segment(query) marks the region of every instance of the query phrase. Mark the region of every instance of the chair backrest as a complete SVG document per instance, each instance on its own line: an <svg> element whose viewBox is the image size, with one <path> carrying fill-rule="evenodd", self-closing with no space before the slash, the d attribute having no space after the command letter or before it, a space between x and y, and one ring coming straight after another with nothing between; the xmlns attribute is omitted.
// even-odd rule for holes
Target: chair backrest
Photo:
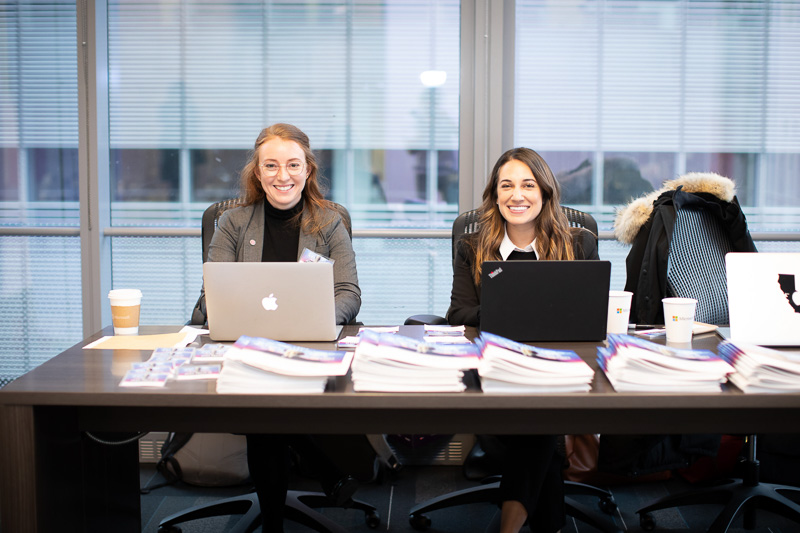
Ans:
<svg viewBox="0 0 800 533"><path fill-rule="evenodd" d="M241 199L235 198L217 202L209 206L203 213L201 227L202 251L202 258L204 264L207 261L210 242L217 227L220 216L227 210L239 205Z"/></svg>
<svg viewBox="0 0 800 533"><path fill-rule="evenodd" d="M719 325L729 324L725 254L733 250L731 239L716 216L704 210L683 208L676 210L675 224L669 250L667 270L667 295L672 296L689 297L697 300L695 315L696 321Z"/></svg>
<svg viewBox="0 0 800 533"><path fill-rule="evenodd" d="M463 213L457 216L453 223L453 227L451 236L452 252L453 259L455 258L456 250L456 245L461 235L475 233L479 227L479 210L475 209ZM570 227L577 227L584 228L591 232L597 240L598 232L598 228L596 220L590 214L565 206L561 206L563 212L567 218Z"/></svg>
<svg viewBox="0 0 800 533"><path fill-rule="evenodd" d="M231 208L236 207L241 203L241 199L235 198L214 203L207 208L203 213L201 226L202 254L203 263L207 261L210 242L217 227L220 216L227 210ZM352 240L352 235L351 218L346 208L340 204L334 203L334 207L338 210L344 222L349 235Z"/></svg>

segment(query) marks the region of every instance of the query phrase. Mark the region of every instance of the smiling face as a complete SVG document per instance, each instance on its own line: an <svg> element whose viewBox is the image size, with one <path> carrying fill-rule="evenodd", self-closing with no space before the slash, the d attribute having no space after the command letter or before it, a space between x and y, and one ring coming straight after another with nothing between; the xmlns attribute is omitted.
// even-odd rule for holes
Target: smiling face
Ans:
<svg viewBox="0 0 800 533"><path fill-rule="evenodd" d="M257 150L258 158L258 175L263 189L269 202L273 207L283 210L291 209L299 202L309 174L303 149L298 143L278 137L274 137L259 146ZM296 177L289 174L292 164L300 162L302 166L301 172ZM278 165L277 174L273 175L264 166Z"/></svg>
<svg viewBox="0 0 800 533"><path fill-rule="evenodd" d="M537 181L528 165L520 161L511 159L501 167L498 174L497 197L497 203L501 214L506 221L509 230L532 231L535 226L535 221L542 209L542 193Z"/></svg>

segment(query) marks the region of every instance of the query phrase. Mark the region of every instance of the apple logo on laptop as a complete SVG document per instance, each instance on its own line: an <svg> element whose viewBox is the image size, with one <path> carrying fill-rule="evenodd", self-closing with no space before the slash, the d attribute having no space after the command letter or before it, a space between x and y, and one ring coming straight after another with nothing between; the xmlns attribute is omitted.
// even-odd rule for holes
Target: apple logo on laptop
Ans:
<svg viewBox="0 0 800 533"><path fill-rule="evenodd" d="M272 311L278 308L277 302L277 298L272 293L267 297L263 298L261 303L263 307L266 311Z"/></svg>

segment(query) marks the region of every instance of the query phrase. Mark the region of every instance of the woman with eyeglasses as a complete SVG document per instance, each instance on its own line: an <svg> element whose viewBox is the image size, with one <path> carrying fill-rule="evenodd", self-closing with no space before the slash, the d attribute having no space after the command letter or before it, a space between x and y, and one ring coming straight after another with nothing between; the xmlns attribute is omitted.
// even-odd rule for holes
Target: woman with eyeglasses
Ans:
<svg viewBox="0 0 800 533"><path fill-rule="evenodd" d="M560 206L560 187L549 167L539 154L529 148L515 148L504 153L496 163L484 191L477 232L463 236L457 244L451 301L446 317L451 325L480 326L480 285L482 262L489 260L554 260L599 259L595 236L586 229L570 228ZM557 451L557 436L505 435L496 438L502 444L501 515L500 533L516 533L527 521L534 532L550 533L559 530L565 523L564 492L562 474L563 459Z"/></svg>
<svg viewBox="0 0 800 533"><path fill-rule="evenodd" d="M334 204L324 198L320 188L318 166L307 135L293 125L278 123L263 130L258 136L250 159L241 172L241 205L222 214L209 246L208 260L218 262L250 261L255 262L297 262L305 248L333 260L336 324L346 324L356 317L361 304L354 251L346 225ZM357 481L339 470L309 435L247 435L249 471L260 502L262 514L262 532L283 532L284 503L288 489L290 458L290 448L307 464L319 479L326 493L336 505L341 505L350 499L357 487Z"/></svg>

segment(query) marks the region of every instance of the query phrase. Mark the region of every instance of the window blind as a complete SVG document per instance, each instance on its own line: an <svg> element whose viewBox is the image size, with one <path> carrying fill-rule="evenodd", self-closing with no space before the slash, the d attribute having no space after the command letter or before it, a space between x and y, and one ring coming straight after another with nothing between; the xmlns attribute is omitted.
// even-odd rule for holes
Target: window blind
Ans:
<svg viewBox="0 0 800 533"><path fill-rule="evenodd" d="M668 1L617 0L555 3L544 0L520 0L517 4L516 39L516 101L515 142L547 150L713 152L797 151L800 147L800 104L797 96L800 89L800 7L797 1L751 1L727 2L698 0Z"/></svg>
<svg viewBox="0 0 800 533"><path fill-rule="evenodd" d="M280 120L296 124L309 134L314 148L429 149L433 140L437 149L458 149L459 37L460 11L459 1L391 2L366 0L307 2L240 1L235 3L182 1L150 2L110 0L109 9L110 134L113 148L250 148L260 128ZM432 90L423 86L418 75L427 70L447 71L446 84Z"/></svg>
<svg viewBox="0 0 800 533"><path fill-rule="evenodd" d="M78 147L76 18L75 3L70 0L42 2L0 2L0 147Z"/></svg>

